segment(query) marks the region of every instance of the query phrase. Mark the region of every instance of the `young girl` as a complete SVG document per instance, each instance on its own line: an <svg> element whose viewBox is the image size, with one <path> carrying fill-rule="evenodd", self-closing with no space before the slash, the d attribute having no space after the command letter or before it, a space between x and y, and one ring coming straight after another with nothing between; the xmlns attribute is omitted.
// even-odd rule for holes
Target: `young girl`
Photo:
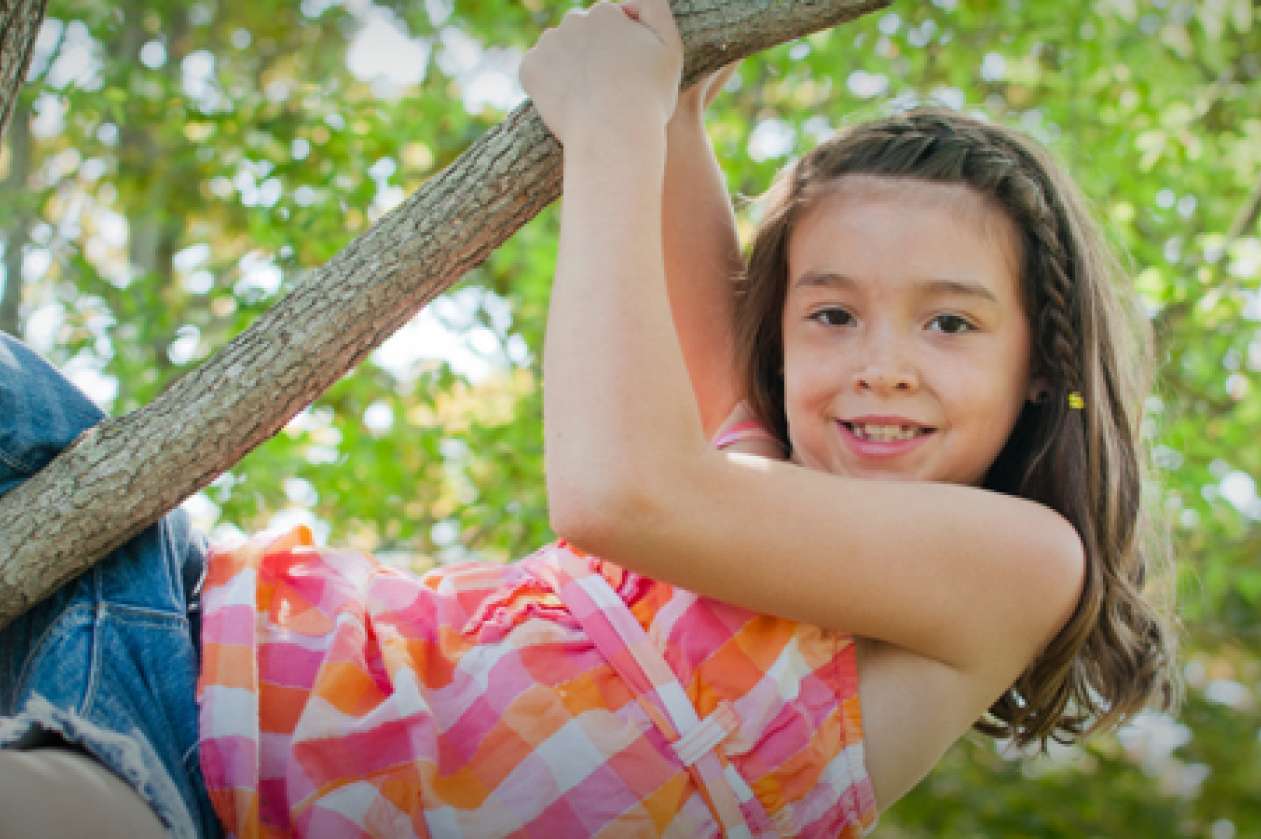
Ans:
<svg viewBox="0 0 1261 839"><path fill-rule="evenodd" d="M98 835L111 822L131 835L217 833L322 836L852 835L869 828L969 726L1028 745L1116 723L1168 688L1169 649L1158 615L1144 599L1139 497L1137 342L1113 288L1111 264L1071 184L1023 138L952 113L921 111L858 127L822 145L790 169L771 192L735 302L725 284L735 249L729 208L700 124L705 84L676 103L681 49L666 0L645 0L639 9L600 4L546 33L522 64L523 83L566 151L562 234L545 354L545 425L551 521L563 540L510 567L466 565L412 578L352 554L314 548L303 531L214 554L198 597L199 546L175 514L0 633L0 743L25 749L0 753L0 835ZM29 474L97 417L43 362L9 340L0 346L1 492ZM75 813L100 804L111 813L74 826ZM118 796L119 777L141 795ZM191 680L200 659L197 710Z"/></svg>

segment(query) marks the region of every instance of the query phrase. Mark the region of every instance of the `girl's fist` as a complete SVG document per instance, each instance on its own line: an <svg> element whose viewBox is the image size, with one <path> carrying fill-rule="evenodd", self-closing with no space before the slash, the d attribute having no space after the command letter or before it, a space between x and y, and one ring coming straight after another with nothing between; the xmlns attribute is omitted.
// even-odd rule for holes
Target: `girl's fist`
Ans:
<svg viewBox="0 0 1261 839"><path fill-rule="evenodd" d="M642 0L629 7L602 1L589 9L570 11L557 28L547 30L521 60L520 79L548 128L564 144L583 132L620 131L645 126L664 126L675 108L682 62L682 44L667 0Z"/></svg>

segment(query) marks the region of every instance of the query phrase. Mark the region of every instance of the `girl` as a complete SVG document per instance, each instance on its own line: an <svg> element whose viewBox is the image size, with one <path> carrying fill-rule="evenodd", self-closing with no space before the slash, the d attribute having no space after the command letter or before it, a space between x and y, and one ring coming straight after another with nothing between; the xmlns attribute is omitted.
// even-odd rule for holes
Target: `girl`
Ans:
<svg viewBox="0 0 1261 839"><path fill-rule="evenodd" d="M465 565L412 579L356 555L313 548L302 531L211 555L203 596L195 594L198 549L176 515L5 630L0 741L29 749L0 753L0 807L32 821L8 830L68 834L59 812L31 814L29 803L70 795L85 803L114 777L64 746L74 743L141 793L110 804L131 831L166 829L251 835L852 835L869 828L969 726L1028 745L1116 723L1168 689L1169 648L1157 614L1141 595L1147 560L1139 545L1138 384L1127 376L1138 348L1110 282L1112 268L1072 186L1027 142L1001 129L948 113L918 112L859 127L819 147L786 173L771 193L734 309L724 284L734 249L730 215L699 121L705 85L675 103L682 52L666 0L647 0L637 8L599 4L544 35L522 64L522 81L566 151L561 243L545 355L545 425L551 521L563 540L510 567ZM17 433L0 439L15 482L75 434L35 447L21 418L45 409L54 374L9 341L0 397L14 402ZM191 672L200 654L199 723L190 734ZM51 755L75 774L41 775Z"/></svg>

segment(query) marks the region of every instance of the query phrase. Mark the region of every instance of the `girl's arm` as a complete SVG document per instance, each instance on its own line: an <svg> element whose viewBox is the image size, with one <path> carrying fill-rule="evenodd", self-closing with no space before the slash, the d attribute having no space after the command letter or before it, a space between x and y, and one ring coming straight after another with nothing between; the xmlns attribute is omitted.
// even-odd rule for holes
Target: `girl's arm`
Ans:
<svg viewBox="0 0 1261 839"><path fill-rule="evenodd" d="M722 175L704 127L704 107L734 70L734 65L701 80L680 95L678 104L668 125L662 232L668 293L673 317L706 437L713 436L730 416L740 396L735 370L733 334L733 279L741 269L734 217Z"/></svg>
<svg viewBox="0 0 1261 839"><path fill-rule="evenodd" d="M942 662L970 679L980 709L1001 692L1066 620L1076 603L1085 561L1076 532L1058 514L1032 502L956 485L847 479L778 462L715 452L706 443L666 301L661 237L661 192L665 161L665 121L672 110L680 47L665 0L645 0L638 25L612 6L598 5L545 36L523 63L523 80L549 125L565 145L565 188L560 249L545 353L545 432L549 496L554 529L578 545L645 574L749 608L878 639Z"/></svg>
<svg viewBox="0 0 1261 839"><path fill-rule="evenodd" d="M666 131L667 143L662 232L667 290L673 319L706 437L716 439L723 450L780 459L786 454L778 441L755 422L740 399L740 388L735 367L733 324L733 279L742 269L733 213L723 177L704 127L704 109L736 68L733 63L682 92Z"/></svg>

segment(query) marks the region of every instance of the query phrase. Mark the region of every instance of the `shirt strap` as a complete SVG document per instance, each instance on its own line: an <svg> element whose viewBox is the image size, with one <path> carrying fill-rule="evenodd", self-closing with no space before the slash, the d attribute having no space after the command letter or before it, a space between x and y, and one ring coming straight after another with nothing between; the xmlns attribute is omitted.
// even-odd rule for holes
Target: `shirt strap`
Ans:
<svg viewBox="0 0 1261 839"><path fill-rule="evenodd" d="M756 801L752 790L731 764L721 760L715 748L738 726L738 717L729 703L722 703L702 721L685 691L636 618L588 559L578 557L559 546L530 562L530 570L551 585L606 660L635 693L659 712L648 714L671 743L677 756L698 784L725 837L733 839L751 839L752 834L741 809L741 802Z"/></svg>
<svg viewBox="0 0 1261 839"><path fill-rule="evenodd" d="M751 439L771 441L782 450L783 446L782 442L755 420L746 420L732 425L723 429L714 437L712 444L715 448L722 450L741 441Z"/></svg>

